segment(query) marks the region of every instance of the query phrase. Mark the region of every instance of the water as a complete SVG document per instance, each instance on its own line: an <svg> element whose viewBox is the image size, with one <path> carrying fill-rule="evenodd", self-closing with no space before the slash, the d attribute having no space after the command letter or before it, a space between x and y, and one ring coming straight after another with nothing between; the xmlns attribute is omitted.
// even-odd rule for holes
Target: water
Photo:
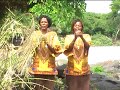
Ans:
<svg viewBox="0 0 120 90"><path fill-rule="evenodd" d="M95 64L99 62L105 62L103 61L113 60L111 61L116 60L120 60L120 46L100 46L96 47L90 47L88 58L89 60L88 59L90 65L91 64Z"/></svg>
<svg viewBox="0 0 120 90"><path fill-rule="evenodd" d="M114 61L112 60L120 60L120 46L95 46L97 47L93 46L91 48L90 46L88 58L88 63L91 64L96 64L97 63L106 61L110 60ZM56 58L57 64L60 65L67 63L67 57L63 54L62 54L57 57Z"/></svg>

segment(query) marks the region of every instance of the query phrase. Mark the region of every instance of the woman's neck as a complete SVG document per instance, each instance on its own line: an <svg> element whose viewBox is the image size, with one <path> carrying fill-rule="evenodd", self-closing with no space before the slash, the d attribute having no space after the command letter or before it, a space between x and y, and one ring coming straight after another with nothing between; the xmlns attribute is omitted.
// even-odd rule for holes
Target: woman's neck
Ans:
<svg viewBox="0 0 120 90"><path fill-rule="evenodd" d="M41 30L42 34L46 34L47 32L47 30Z"/></svg>

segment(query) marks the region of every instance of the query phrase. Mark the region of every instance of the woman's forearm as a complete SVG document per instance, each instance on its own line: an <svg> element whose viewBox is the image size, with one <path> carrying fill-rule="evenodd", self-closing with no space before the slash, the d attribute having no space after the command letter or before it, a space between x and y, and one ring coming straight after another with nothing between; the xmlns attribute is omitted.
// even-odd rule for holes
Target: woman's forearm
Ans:
<svg viewBox="0 0 120 90"><path fill-rule="evenodd" d="M56 52L54 48L52 48L48 43L47 45L48 49L53 53L56 54Z"/></svg>
<svg viewBox="0 0 120 90"><path fill-rule="evenodd" d="M83 37L81 37L81 38L84 43L85 48L86 48L88 51L90 46Z"/></svg>
<svg viewBox="0 0 120 90"><path fill-rule="evenodd" d="M72 42L70 44L67 50L64 51L64 53L71 52L73 48L74 44L76 40L75 37Z"/></svg>

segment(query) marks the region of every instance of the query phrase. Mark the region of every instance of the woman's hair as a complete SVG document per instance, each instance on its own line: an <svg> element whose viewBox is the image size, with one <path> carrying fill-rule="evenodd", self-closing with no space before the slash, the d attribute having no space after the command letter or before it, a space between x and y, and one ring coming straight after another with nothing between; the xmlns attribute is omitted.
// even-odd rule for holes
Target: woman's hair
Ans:
<svg viewBox="0 0 120 90"><path fill-rule="evenodd" d="M82 26L82 32L83 30L83 24L81 20L80 19L76 19L72 21L71 29L72 33L74 33L74 29L73 29L75 24L77 23L75 22L80 22Z"/></svg>
<svg viewBox="0 0 120 90"><path fill-rule="evenodd" d="M46 18L48 22L48 28L51 27L52 23L52 21L50 17L46 15L40 15L38 19L39 24L42 18Z"/></svg>

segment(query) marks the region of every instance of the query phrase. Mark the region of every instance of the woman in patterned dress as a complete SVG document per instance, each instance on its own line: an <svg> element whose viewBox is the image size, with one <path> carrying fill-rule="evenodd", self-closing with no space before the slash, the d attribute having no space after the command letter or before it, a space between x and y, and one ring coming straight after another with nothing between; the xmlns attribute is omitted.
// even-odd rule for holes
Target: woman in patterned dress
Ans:
<svg viewBox="0 0 120 90"><path fill-rule="evenodd" d="M83 26L82 22L78 19L77 19L72 22L72 24L71 29L73 33L74 34L68 35L66 36L65 41L65 49L64 53L68 58L68 63L66 68L64 72L66 76L66 78L67 90L89 90L90 73L90 69L88 63L88 53L91 42L91 38L89 34L84 34L83 31Z"/></svg>
<svg viewBox="0 0 120 90"><path fill-rule="evenodd" d="M29 69L29 73L33 75L34 75L35 78L38 78L34 80L35 88L35 90L53 90L54 88L54 83L55 75L59 74L58 73L56 69L55 61L55 57L59 55L62 51L60 43L57 36L56 32L50 30L49 28L50 28L52 23L50 18L49 17L45 15L41 15L39 19L40 30L37 30L32 33L31 38L31 42L33 43L31 47L31 48L36 47L35 50L35 52L33 56L33 63Z"/></svg>

